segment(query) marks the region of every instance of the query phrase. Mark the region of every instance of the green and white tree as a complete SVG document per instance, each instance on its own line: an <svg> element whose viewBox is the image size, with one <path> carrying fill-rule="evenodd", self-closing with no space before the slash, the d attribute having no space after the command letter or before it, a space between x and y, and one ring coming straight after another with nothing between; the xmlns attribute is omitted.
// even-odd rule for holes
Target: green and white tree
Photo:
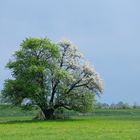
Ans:
<svg viewBox="0 0 140 140"><path fill-rule="evenodd" d="M68 40L64 39L57 44L53 43L47 39L27 38L21 43L21 47L19 51L15 52L13 59L7 64L7 68L11 69L12 73L13 79L9 79L5 81L5 85L2 91L2 96L9 101L15 105L21 105L22 101L26 98L31 100L33 104L37 105L41 109L44 114L46 119L55 119L55 110L60 108L64 108L69 110L73 110L82 112L82 111L86 112L92 108L94 97L96 94L100 94L103 90L102 81L99 75L93 67L87 62L85 60L75 45Z"/></svg>

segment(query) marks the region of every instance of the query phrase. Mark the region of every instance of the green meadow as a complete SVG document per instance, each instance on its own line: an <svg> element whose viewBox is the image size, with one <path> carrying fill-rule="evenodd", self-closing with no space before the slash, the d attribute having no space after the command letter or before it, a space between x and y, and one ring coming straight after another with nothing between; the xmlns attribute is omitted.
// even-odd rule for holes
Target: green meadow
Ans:
<svg viewBox="0 0 140 140"><path fill-rule="evenodd" d="M35 115L37 111L36 110L27 112L19 109L20 108L12 108L9 106L0 106L0 140L140 140L140 109L115 109L117 110L109 109L97 109L92 115L72 116L68 119L51 121L39 121L33 120L33 116Z"/></svg>

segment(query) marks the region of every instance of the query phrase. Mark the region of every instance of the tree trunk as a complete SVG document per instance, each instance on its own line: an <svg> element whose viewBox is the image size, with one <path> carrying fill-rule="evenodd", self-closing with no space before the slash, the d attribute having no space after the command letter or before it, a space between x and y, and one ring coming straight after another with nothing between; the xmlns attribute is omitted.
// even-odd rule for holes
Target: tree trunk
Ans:
<svg viewBox="0 0 140 140"><path fill-rule="evenodd" d="M52 108L44 110L43 109L43 114L44 112L45 117L47 120L51 120L55 119L54 113L54 109L50 109Z"/></svg>

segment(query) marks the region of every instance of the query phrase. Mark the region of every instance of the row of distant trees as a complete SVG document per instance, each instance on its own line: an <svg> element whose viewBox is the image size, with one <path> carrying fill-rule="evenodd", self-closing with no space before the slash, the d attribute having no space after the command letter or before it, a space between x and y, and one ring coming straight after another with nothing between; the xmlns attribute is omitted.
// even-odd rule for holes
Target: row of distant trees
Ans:
<svg viewBox="0 0 140 140"><path fill-rule="evenodd" d="M102 103L98 102L96 104L96 108L109 109L125 109L136 108L140 108L140 104L139 106L136 102L132 105L129 104L121 101L119 101L119 102L115 104L115 103L110 104L110 105L106 103Z"/></svg>
<svg viewBox="0 0 140 140"><path fill-rule="evenodd" d="M95 107L101 109L128 109L139 108L140 110L140 105L139 105L135 102L131 105L125 102L121 101L120 101L117 103L108 104L106 103L96 102ZM3 104L4 103L1 97L1 94L0 96L0 104Z"/></svg>

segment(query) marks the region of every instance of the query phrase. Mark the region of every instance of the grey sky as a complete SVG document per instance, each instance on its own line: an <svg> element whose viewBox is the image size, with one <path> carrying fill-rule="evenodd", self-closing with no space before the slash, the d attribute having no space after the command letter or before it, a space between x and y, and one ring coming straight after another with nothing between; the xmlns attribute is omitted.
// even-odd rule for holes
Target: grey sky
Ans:
<svg viewBox="0 0 140 140"><path fill-rule="evenodd" d="M0 89L2 89L3 82L6 78L10 77L10 73L4 67L10 58L14 51L18 49L19 45L24 38L29 37L47 37L54 41L57 41L63 37L68 38L74 42L96 68L101 75L104 81L105 88L104 95L98 100L109 103L116 102L121 100L130 103L134 103L135 101L140 104L140 93L139 95L140 87L140 38L140 1L138 0L68 0L58 0L60 1L52 0L22 0L24 1L16 0L1 0L0 3L0 72Z"/></svg>

